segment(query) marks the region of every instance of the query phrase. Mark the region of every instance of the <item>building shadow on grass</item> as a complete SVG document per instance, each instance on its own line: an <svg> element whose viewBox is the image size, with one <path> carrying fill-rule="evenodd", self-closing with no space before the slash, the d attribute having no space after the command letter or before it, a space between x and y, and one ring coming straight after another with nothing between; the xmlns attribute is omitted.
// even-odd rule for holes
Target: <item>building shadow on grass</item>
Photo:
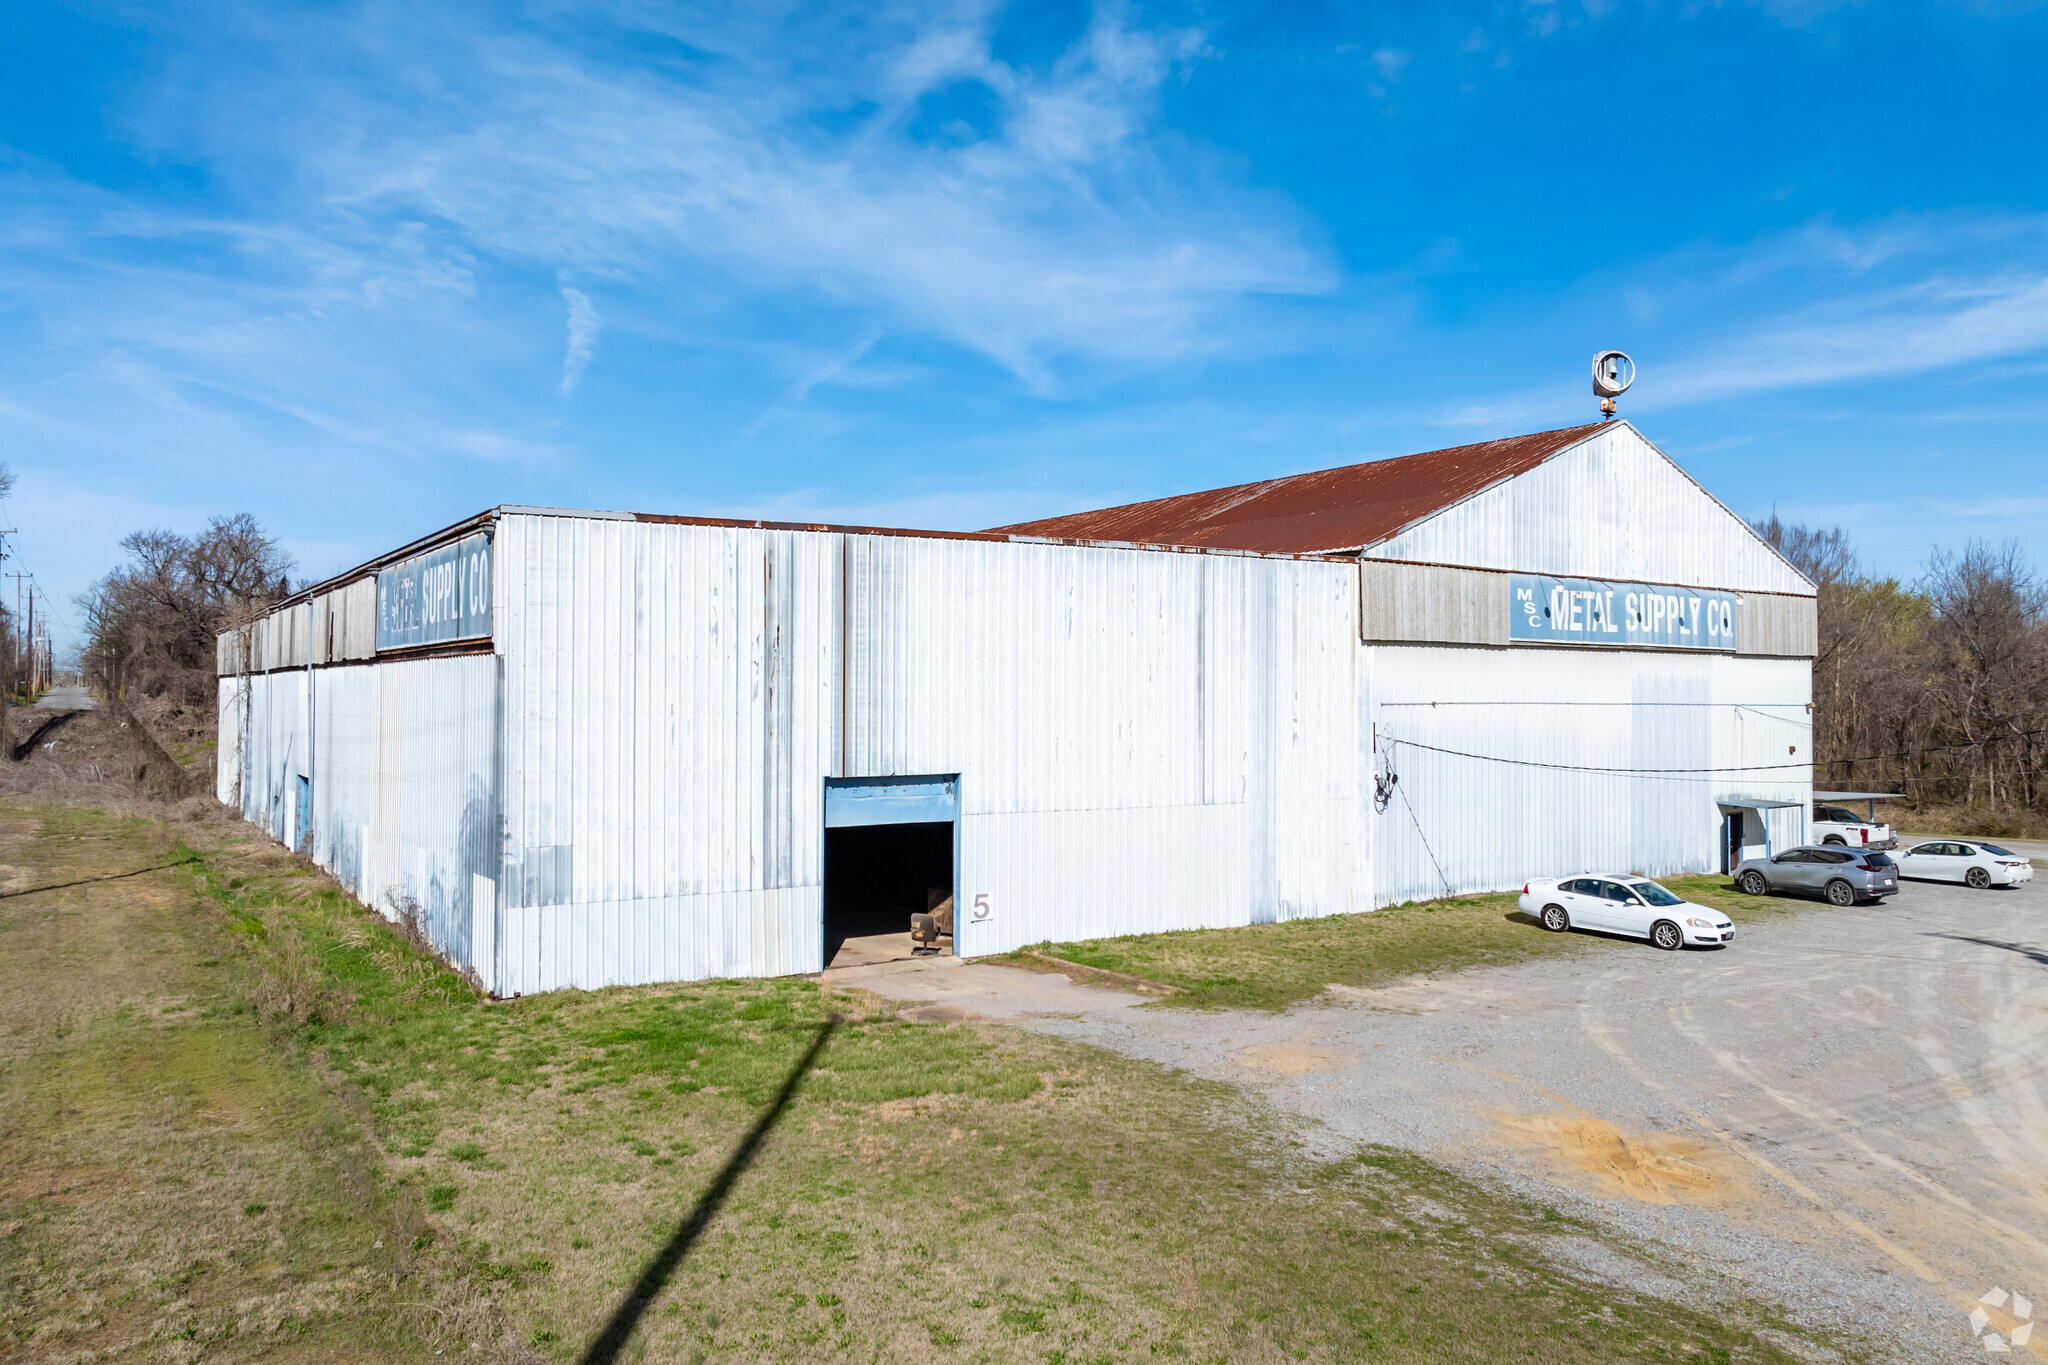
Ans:
<svg viewBox="0 0 2048 1365"><path fill-rule="evenodd" d="M1976 944L2016 953L2044 966L2048 966L2048 950L2033 946L1974 936L1949 933L1936 933L1929 936Z"/></svg>
<svg viewBox="0 0 2048 1365"><path fill-rule="evenodd" d="M88 877L66 882L24 888L0 893L0 899L31 895L43 892L73 888L85 885L140 876L151 872L195 865L200 861L195 856L124 872Z"/></svg>
<svg viewBox="0 0 2048 1365"><path fill-rule="evenodd" d="M660 1252L651 1259L602 1332L581 1357L582 1365L612 1365L619 1357L641 1319L721 1207L734 1184L755 1158L763 1141L780 1120L794 1094L839 1025L838 1015L828 1017L769 1105L737 1147L693 1209Z"/></svg>

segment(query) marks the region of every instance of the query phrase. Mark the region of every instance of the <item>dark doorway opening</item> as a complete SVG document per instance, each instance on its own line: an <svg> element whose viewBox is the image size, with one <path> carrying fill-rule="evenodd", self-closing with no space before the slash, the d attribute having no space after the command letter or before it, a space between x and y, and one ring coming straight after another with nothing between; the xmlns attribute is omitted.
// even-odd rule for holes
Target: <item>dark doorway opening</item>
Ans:
<svg viewBox="0 0 2048 1365"><path fill-rule="evenodd" d="M1724 813L1723 832L1723 873L1732 873L1742 860L1744 815L1739 812Z"/></svg>
<svg viewBox="0 0 2048 1365"><path fill-rule="evenodd" d="M875 824L825 830L824 961L830 967L853 939L848 955L872 962L911 955L911 916L939 909L939 901L953 897L954 823L947 822ZM936 944L943 951L952 951L949 936Z"/></svg>

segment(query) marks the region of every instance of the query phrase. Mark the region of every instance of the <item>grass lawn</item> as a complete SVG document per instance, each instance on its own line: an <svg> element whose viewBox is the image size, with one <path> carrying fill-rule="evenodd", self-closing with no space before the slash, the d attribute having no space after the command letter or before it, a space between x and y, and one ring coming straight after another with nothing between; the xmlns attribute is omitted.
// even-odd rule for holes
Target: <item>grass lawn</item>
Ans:
<svg viewBox="0 0 2048 1365"><path fill-rule="evenodd" d="M214 908L195 895L189 874L170 870L34 893L31 888L160 866L180 856L159 827L60 808L0 812L0 1287L0 1359L50 1361L101 1359L375 1361L428 1356L406 1316L388 1307L399 1256L376 1197L382 1161L316 1075L281 1053L245 1003L259 978Z"/></svg>
<svg viewBox="0 0 2048 1365"><path fill-rule="evenodd" d="M1155 1007L1187 1007L1280 1009L1318 995L1330 984L1368 987L1412 975L1448 972L1479 965L1504 965L1542 957L1596 952L1645 950L1642 942L1581 933L1551 934L1517 908L1518 894L1493 894L1399 904L1372 912L1219 930L1194 930L1037 946L1037 953L1182 988L1185 993L1158 1002ZM1726 876L1665 877L1661 882L1686 899L1723 910L1739 924L1825 905L1815 901L1749 897L1736 890ZM1020 966L1044 967L1019 954L1011 959Z"/></svg>
<svg viewBox="0 0 2048 1365"><path fill-rule="evenodd" d="M826 996L812 981L720 982L481 1002L465 983L253 831L215 824L192 834L200 865L0 902L0 946L67 916L75 938L23 973L0 951L9 1022L0 1169L35 1168L0 1194L0 1359L39 1359L141 1339L161 1355L187 1340L213 1357L575 1359L727 1167L730 1155L794 1074L795 1093L703 1231L653 1296L619 1360L1120 1361L1791 1360L1772 1342L1786 1327L1738 1300L1698 1309L1587 1284L1547 1254L1554 1240L1607 1234L1390 1149L1318 1160L1284 1121L1238 1093L1057 1039L968 1023L908 1023L866 996ZM12 813L21 873L36 884L146 864L166 842L158 826L43 808ZM77 978L99 993L90 1019L38 1024L37 1004ZM88 1057L127 1067L119 1084L77 1068ZM106 1108L87 1126L60 1117L70 1105ZM838 1018L807 1071L795 1068ZM111 931L76 938L97 916Z"/></svg>

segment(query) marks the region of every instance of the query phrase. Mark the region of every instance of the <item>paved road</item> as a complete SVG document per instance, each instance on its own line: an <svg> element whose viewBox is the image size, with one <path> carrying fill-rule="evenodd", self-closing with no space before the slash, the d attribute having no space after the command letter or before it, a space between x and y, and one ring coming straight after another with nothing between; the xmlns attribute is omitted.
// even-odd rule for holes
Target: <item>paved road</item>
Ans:
<svg viewBox="0 0 2048 1365"><path fill-rule="evenodd" d="M1811 912L1756 925L1732 949L1664 954L1644 946L1361 990L1339 988L1282 1015L1148 1007L1135 996L952 959L860 969L841 977L940 1017L962 1010L1081 1039L1251 1089L1308 1120L1332 1152L1363 1142L1392 1143L1509 1184L1656 1248L1633 1260L1563 1238L1557 1249L1601 1275L1684 1297L1709 1297L1735 1280L1817 1332L1876 1338L1887 1359L1982 1360L1965 1315L1994 1284L2048 1305L2048 909L2039 882L2008 892L1914 883L1886 907ZM2012 1329L2011 1305L1990 1320Z"/></svg>
<svg viewBox="0 0 2048 1365"><path fill-rule="evenodd" d="M86 688L79 686L51 687L35 704L34 709L66 711L95 710L97 705Z"/></svg>

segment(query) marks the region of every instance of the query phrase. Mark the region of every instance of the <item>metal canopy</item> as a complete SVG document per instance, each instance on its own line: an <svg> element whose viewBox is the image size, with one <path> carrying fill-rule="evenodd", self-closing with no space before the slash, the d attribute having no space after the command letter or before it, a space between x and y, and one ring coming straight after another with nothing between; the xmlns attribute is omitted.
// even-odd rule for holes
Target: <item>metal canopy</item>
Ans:
<svg viewBox="0 0 2048 1365"><path fill-rule="evenodd" d="M1775 848L1766 812L1773 810L1795 808L1802 812L1801 832L1803 844L1805 801L1740 797L1719 797L1716 802L1719 807L1756 811L1764 836L1765 857L1774 856Z"/></svg>
<svg viewBox="0 0 2048 1365"><path fill-rule="evenodd" d="M1861 792L1839 791L1817 791L1813 791L1813 797L1818 800L1865 800L1903 798L1905 794L1896 792Z"/></svg>

